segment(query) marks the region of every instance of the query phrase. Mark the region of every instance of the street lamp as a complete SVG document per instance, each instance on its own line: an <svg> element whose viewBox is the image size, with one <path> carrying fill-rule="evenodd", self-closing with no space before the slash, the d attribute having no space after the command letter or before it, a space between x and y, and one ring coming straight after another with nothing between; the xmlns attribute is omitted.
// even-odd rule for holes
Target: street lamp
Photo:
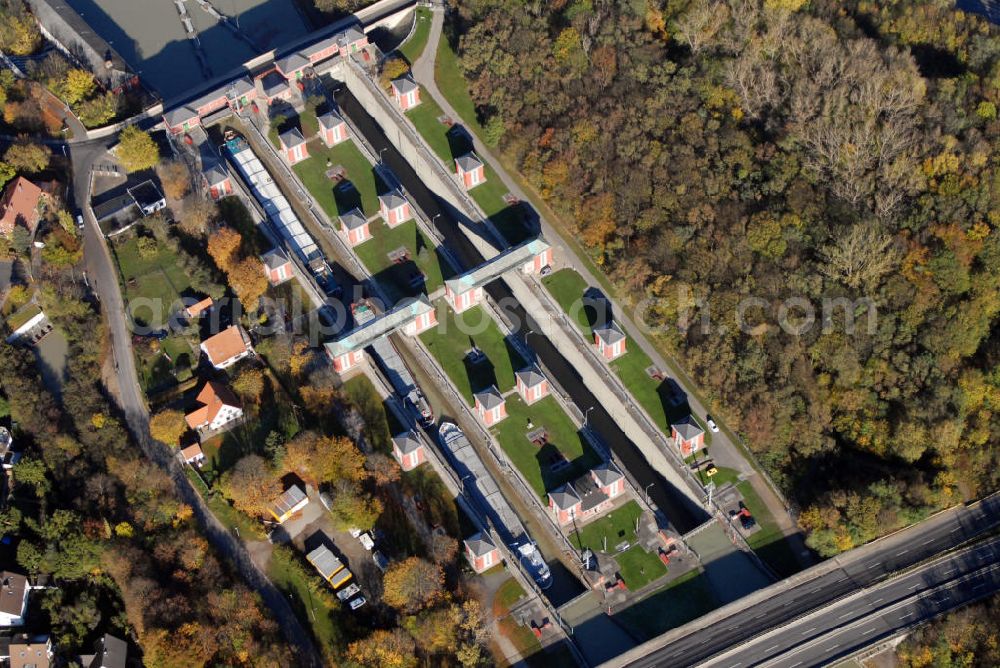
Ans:
<svg viewBox="0 0 1000 668"><path fill-rule="evenodd" d="M383 148L379 150L378 159L379 163L383 165L382 153L388 149L388 147L383 147Z"/></svg>
<svg viewBox="0 0 1000 668"><path fill-rule="evenodd" d="M589 422L589 413L596 408L596 406L592 406L588 408L587 408L584 414L584 426L588 426Z"/></svg>
<svg viewBox="0 0 1000 668"><path fill-rule="evenodd" d="M654 487L655 483L651 483L647 485L646 485L644 489L644 493L646 505L648 506L649 504L649 490L653 485Z"/></svg>

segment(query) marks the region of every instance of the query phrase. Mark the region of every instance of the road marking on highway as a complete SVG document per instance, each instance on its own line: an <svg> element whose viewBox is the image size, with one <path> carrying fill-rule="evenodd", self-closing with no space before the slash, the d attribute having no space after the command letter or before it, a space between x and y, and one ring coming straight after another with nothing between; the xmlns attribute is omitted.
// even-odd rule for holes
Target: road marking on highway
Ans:
<svg viewBox="0 0 1000 668"><path fill-rule="evenodd" d="M901 551L896 553L896 556L901 556L909 552L909 549L905 549Z"/></svg>
<svg viewBox="0 0 1000 668"><path fill-rule="evenodd" d="M838 619L843 619L853 614L853 611L850 611L838 617Z"/></svg>
<svg viewBox="0 0 1000 668"><path fill-rule="evenodd" d="M917 583L917 584L910 586L909 589L911 591L921 586L921 583Z"/></svg>
<svg viewBox="0 0 1000 668"><path fill-rule="evenodd" d="M791 665L789 668L795 668L803 663L801 661Z"/></svg>
<svg viewBox="0 0 1000 668"><path fill-rule="evenodd" d="M958 532L962 530L962 527L960 526L951 530L950 533L954 533Z"/></svg>
<svg viewBox="0 0 1000 668"><path fill-rule="evenodd" d="M956 571L956 569L954 568L952 568L947 571L946 571L941 574L946 576Z"/></svg>
<svg viewBox="0 0 1000 668"><path fill-rule="evenodd" d="M926 540L921 543L921 545L927 545L935 541L935 539L933 538L929 538L931 539Z"/></svg>
<svg viewBox="0 0 1000 668"><path fill-rule="evenodd" d="M802 635L806 635L816 630L816 627L812 627L807 630L803 632L802 631Z"/></svg>
<svg viewBox="0 0 1000 668"><path fill-rule="evenodd" d="M814 593L818 592L824 588L821 586L819 587L817 587L809 591L811 592L808 593Z"/></svg>
<svg viewBox="0 0 1000 668"><path fill-rule="evenodd" d="M984 583L980 583L973 586L973 590L979 589L988 586L988 583L982 582Z"/></svg>
<svg viewBox="0 0 1000 668"><path fill-rule="evenodd" d="M776 649L780 646L778 645L777 644L770 647L765 650L764 649L765 653L768 653L775 649Z"/></svg>
<svg viewBox="0 0 1000 668"><path fill-rule="evenodd" d="M877 562L872 564L867 567L868 569L872 569L878 567L882 565L881 562Z"/></svg>
<svg viewBox="0 0 1000 668"><path fill-rule="evenodd" d="M862 635L867 635L876 631L878 629L872 628L862 632Z"/></svg>
<svg viewBox="0 0 1000 668"><path fill-rule="evenodd" d="M840 643L832 645L828 647L827 647L825 651L829 651L837 648L841 645L838 644Z"/></svg>
<svg viewBox="0 0 1000 668"><path fill-rule="evenodd" d="M914 615L915 613L911 611L904 615L902 615L898 618L902 619L905 619Z"/></svg>
<svg viewBox="0 0 1000 668"><path fill-rule="evenodd" d="M881 598L879 598L872 601L873 604L881 602L885 599Z"/></svg>

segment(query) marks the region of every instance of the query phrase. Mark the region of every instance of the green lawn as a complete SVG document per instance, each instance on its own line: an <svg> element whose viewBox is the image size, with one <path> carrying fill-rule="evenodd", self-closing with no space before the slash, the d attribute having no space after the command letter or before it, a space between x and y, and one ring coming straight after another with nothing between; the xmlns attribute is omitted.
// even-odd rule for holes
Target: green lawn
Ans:
<svg viewBox="0 0 1000 668"><path fill-rule="evenodd" d="M352 141L345 141L329 149L317 138L308 144L310 157L292 168L308 190L335 224L339 214L360 206L367 217L377 214L379 207L377 195L385 189L380 179L376 174L373 166ZM337 185L326 176L328 159L333 167L340 166L346 170L346 178Z"/></svg>
<svg viewBox="0 0 1000 668"><path fill-rule="evenodd" d="M427 43L430 31L432 16L430 8L418 7L415 12L415 27L408 40L397 49L400 54L411 64L415 62L423 52Z"/></svg>
<svg viewBox="0 0 1000 668"><path fill-rule="evenodd" d="M594 314L591 310L583 307L583 295L589 286L580 274L571 268L566 268L553 273L542 279L542 283L548 290L552 297L571 318L589 341L591 339Z"/></svg>
<svg viewBox="0 0 1000 668"><path fill-rule="evenodd" d="M660 560L657 554L647 552L639 545L635 545L614 557L619 566L619 571L627 586L630 590L635 591L667 573L667 568Z"/></svg>
<svg viewBox="0 0 1000 668"><path fill-rule="evenodd" d="M406 114L435 154L442 160L449 172L455 172L455 158L468 152L473 146L461 129L450 129L438 120L444 113L435 101L428 95L424 95L420 105L406 112ZM469 193L511 245L529 238L529 232L522 221L522 211L519 205L509 206L502 197L509 192L491 165L487 162L484 169L485 182L471 189Z"/></svg>
<svg viewBox="0 0 1000 668"><path fill-rule="evenodd" d="M515 349L508 343L494 320L480 305L456 315L443 298L437 301L438 326L420 335L422 341L442 366L458 390L470 405L474 404L473 393L495 384L502 393L513 388L515 383L514 372L524 367L525 363ZM485 360L471 365L466 356L475 346L486 356Z"/></svg>
<svg viewBox="0 0 1000 668"><path fill-rule="evenodd" d="M784 536L775 519L749 481L742 481L737 484L737 490L742 494L745 504L761 528L747 538L748 544L779 576L786 577L802 570L791 546Z"/></svg>
<svg viewBox="0 0 1000 668"><path fill-rule="evenodd" d="M444 34L439 42L435 60L435 80L441 92L458 114L463 122L470 126L476 133L482 135L483 129L478 120L474 103L468 92L468 87L458 62L458 57Z"/></svg>
<svg viewBox="0 0 1000 668"><path fill-rule="evenodd" d="M433 244L419 229L414 219L391 229L381 220L370 226L373 238L354 249L360 259L387 293L387 297L393 303L402 298L431 293L443 285L444 280L454 275L449 264ZM388 257L389 252L405 249L409 259L402 262L395 262ZM419 272L423 274L425 282L411 285L411 278Z"/></svg>
<svg viewBox="0 0 1000 668"><path fill-rule="evenodd" d="M494 595L494 609L503 614L511 608L525 593L523 589L516 579L510 578L502 584L497 589Z"/></svg>
<svg viewBox="0 0 1000 668"><path fill-rule="evenodd" d="M210 491L196 471L189 466L184 466L185 474L199 493L204 499L209 508L216 517L227 529L231 530L236 526L242 539L255 540L265 539L265 535L261 528L260 524L241 512L232 507L221 495Z"/></svg>
<svg viewBox="0 0 1000 668"><path fill-rule="evenodd" d="M147 393L166 388L178 382L183 382L191 378L199 360L199 355L195 353L185 336L172 335L160 342L150 342L158 346L158 349L152 350L145 347L135 350L137 363L137 368L142 386Z"/></svg>
<svg viewBox="0 0 1000 668"><path fill-rule="evenodd" d="M374 449L380 452L387 453L391 451L391 426L387 418L387 410L370 379L365 375L357 375L344 383L341 389L342 394L358 409L364 419L366 428L365 435Z"/></svg>
<svg viewBox="0 0 1000 668"><path fill-rule="evenodd" d="M613 615L618 622L632 631L640 633L647 639L657 636L670 629L678 627L703 615L719 606L708 579L704 575L695 570L681 576L641 601Z"/></svg>
<svg viewBox="0 0 1000 668"><path fill-rule="evenodd" d="M339 654L347 640L339 618L341 614L339 607L327 584L312 569L308 564L289 548L277 548L273 551L268 565L267 574L269 578L290 600L297 616L304 626L309 628L328 659Z"/></svg>
<svg viewBox="0 0 1000 668"><path fill-rule="evenodd" d="M157 248L157 252L149 257L143 257L139 254L137 237L133 235L121 242L111 244L125 288L125 295L130 311L136 306L135 317L154 326L159 326L163 324L154 322L159 315L165 320L169 315L170 309L184 292L191 289L191 281L172 252L161 244ZM140 303L132 304L133 300L144 300L145 304Z"/></svg>
<svg viewBox="0 0 1000 668"><path fill-rule="evenodd" d="M624 541L634 542L636 521L641 516L643 511L636 501L632 500L595 521L590 522L574 531L571 537L573 544L581 550L588 548L596 552L605 552L614 553L616 545ZM604 545L605 537L607 541L607 550Z"/></svg>
<svg viewBox="0 0 1000 668"><path fill-rule="evenodd" d="M441 123L439 119L445 114L434 99L429 94L424 93L418 106L405 112L407 116L432 150L442 161L451 172L455 171L454 156L448 134L448 127Z"/></svg>
<svg viewBox="0 0 1000 668"><path fill-rule="evenodd" d="M528 407L516 393L506 397L507 418L491 428L504 451L540 498L544 499L547 492L581 475L598 463L600 459L583 438L575 425L554 397L549 396ZM547 444L539 447L527 438L528 433L544 428L547 435ZM551 470L553 463L559 462L563 457L570 465Z"/></svg>

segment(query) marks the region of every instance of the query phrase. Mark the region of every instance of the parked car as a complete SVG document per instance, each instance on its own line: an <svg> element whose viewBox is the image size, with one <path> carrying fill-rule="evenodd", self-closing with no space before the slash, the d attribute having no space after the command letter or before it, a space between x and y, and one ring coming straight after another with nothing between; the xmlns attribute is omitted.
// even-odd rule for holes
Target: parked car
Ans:
<svg viewBox="0 0 1000 668"><path fill-rule="evenodd" d="M371 551L374 546L374 542L371 536L368 532L363 532L358 538L362 545L367 551Z"/></svg>
<svg viewBox="0 0 1000 668"><path fill-rule="evenodd" d="M360 608L365 605L367 601L364 596L359 596L353 599L349 602L349 606L352 610L356 610Z"/></svg>
<svg viewBox="0 0 1000 668"><path fill-rule="evenodd" d="M553 270L551 265L546 265L540 270L540 275L543 277L547 276L552 273Z"/></svg>
<svg viewBox="0 0 1000 668"><path fill-rule="evenodd" d="M76 217L76 225L79 229L83 229L84 227L84 221L83 216L78 214Z"/></svg>
<svg viewBox="0 0 1000 668"><path fill-rule="evenodd" d="M713 433L719 433L719 428L716 423L711 416L706 415L706 422L708 426Z"/></svg>
<svg viewBox="0 0 1000 668"><path fill-rule="evenodd" d="M337 598L342 602L346 602L361 591L359 586L356 582L352 584L336 593Z"/></svg>
<svg viewBox="0 0 1000 668"><path fill-rule="evenodd" d="M388 567L389 563L388 559L379 551L374 551L372 554L372 558L375 565L380 571L384 573Z"/></svg>
<svg viewBox="0 0 1000 668"><path fill-rule="evenodd" d="M319 498L323 506L329 511L332 509L332 500L328 494L324 492L319 493Z"/></svg>

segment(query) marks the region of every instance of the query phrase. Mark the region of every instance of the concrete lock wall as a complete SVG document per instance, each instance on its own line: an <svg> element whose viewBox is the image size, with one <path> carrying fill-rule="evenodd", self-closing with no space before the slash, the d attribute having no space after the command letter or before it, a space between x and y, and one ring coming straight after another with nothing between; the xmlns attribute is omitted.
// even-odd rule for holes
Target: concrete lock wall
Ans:
<svg viewBox="0 0 1000 668"><path fill-rule="evenodd" d="M490 226L484 222L482 214L441 163L422 142L408 121L376 87L356 64L343 63L333 71L380 126L388 139L421 176L424 183L432 193L449 204L462 220L458 221L463 231L480 253L488 260L500 252L483 238ZM612 372L605 368L596 368L561 327L554 314L545 307L524 276L517 272L509 272L503 278L524 309L559 352L581 375L587 387L656 471L700 508L705 501L685 480L654 441L632 416L622 398L612 390L605 376Z"/></svg>

